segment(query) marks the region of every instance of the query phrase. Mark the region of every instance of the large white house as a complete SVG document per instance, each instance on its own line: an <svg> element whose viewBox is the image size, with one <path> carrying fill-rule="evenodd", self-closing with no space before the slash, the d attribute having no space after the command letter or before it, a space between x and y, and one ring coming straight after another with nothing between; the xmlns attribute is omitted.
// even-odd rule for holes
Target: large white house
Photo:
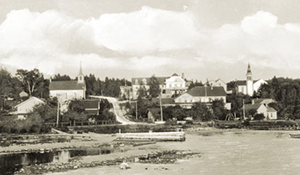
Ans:
<svg viewBox="0 0 300 175"><path fill-rule="evenodd" d="M267 84L267 82L266 81L262 79L252 81L252 74L250 66L250 64L248 64L248 66L246 76L246 80L242 80L236 81L236 90L237 92L245 94L251 96L255 93L253 92L257 92L262 84Z"/></svg>
<svg viewBox="0 0 300 175"><path fill-rule="evenodd" d="M180 105L181 106L186 108L190 108L191 107L193 103L198 102L209 103L214 101L215 100L223 100L225 104L226 102L226 93L223 87L203 86L196 86L185 93L175 98L175 103Z"/></svg>
<svg viewBox="0 0 300 175"><path fill-rule="evenodd" d="M86 85L84 79L84 75L82 71L81 65L80 64L80 69L78 77L77 76L78 80L66 81L51 81L49 87L50 96L51 98L56 97L58 98L59 102L63 102L74 99L85 99L86 97Z"/></svg>
<svg viewBox="0 0 300 175"><path fill-rule="evenodd" d="M181 94L185 92L186 92L187 89L185 80L180 76L178 74L174 73L172 76L168 77L156 77L157 81L158 79L160 89L162 90L162 97L165 98L169 98L173 96L175 94ZM139 94L139 90L140 88L144 88L147 92L148 91L150 87L149 85L150 81L150 77L146 77L142 78L132 78L132 93L133 99L137 99L137 98Z"/></svg>

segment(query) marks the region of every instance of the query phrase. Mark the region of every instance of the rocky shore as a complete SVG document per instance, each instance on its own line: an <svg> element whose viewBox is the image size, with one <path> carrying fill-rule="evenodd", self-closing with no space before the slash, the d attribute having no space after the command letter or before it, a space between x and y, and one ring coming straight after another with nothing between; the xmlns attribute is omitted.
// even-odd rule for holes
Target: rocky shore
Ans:
<svg viewBox="0 0 300 175"><path fill-rule="evenodd" d="M85 160L81 157L76 157L66 163L52 163L33 165L24 167L19 170L14 174L22 175L26 175L39 174L55 172L61 172L74 169L83 168L88 168L102 166L106 166L119 165L124 162L128 163L133 162L147 163L156 164L174 164L179 159L187 159L195 156L199 157L202 155L198 152L196 152L177 150L165 150L163 151L158 151L147 154L132 155L130 153L126 156L120 156L116 158L109 160L99 160L89 162Z"/></svg>

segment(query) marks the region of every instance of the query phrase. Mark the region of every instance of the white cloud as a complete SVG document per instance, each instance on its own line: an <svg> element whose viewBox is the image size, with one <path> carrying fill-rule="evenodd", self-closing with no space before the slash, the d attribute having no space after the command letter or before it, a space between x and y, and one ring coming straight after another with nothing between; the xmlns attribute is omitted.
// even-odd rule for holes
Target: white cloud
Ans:
<svg viewBox="0 0 300 175"><path fill-rule="evenodd" d="M263 34L276 27L278 18L272 14L268 12L259 11L254 15L245 17L242 21L241 24L241 28L247 33L252 35L256 35Z"/></svg>
<svg viewBox="0 0 300 175"><path fill-rule="evenodd" d="M193 47L195 43L198 34L195 28L192 15L188 12L174 12L155 9L144 7L141 10L129 13L113 14L107 14L103 15L97 20L93 20L92 23L95 28L96 42L101 45L113 50L125 52L142 53L149 52L173 50L177 49Z"/></svg>
<svg viewBox="0 0 300 175"><path fill-rule="evenodd" d="M168 70L182 67L186 69L190 67L194 69L206 69L204 63L207 61L229 65L238 62L255 64L262 67L267 66L280 69L292 69L297 70L299 66L300 51L298 48L300 44L300 24L291 23L287 24L277 24L278 17L268 12L260 11L253 15L247 16L238 24L225 24L220 28L212 29L202 26L197 30L194 23L196 17L189 10L178 12L143 7L141 10L127 13L111 14L104 14L97 18L82 20L76 19L53 10L47 11L42 13L32 12L27 9L12 11L8 14L6 19L0 26L0 63L23 69L39 68L43 72L50 74L57 73L56 71L65 67L74 68L77 73L79 59L83 61L85 65L92 69L113 69L117 71L120 67L124 70L143 71ZM174 56L165 56L169 54Z"/></svg>

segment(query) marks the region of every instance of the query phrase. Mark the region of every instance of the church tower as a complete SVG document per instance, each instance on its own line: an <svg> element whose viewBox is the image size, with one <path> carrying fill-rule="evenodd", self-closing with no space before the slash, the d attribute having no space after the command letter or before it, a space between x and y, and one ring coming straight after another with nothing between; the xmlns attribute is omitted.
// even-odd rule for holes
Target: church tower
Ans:
<svg viewBox="0 0 300 175"><path fill-rule="evenodd" d="M253 87L252 73L251 72L250 64L248 62L248 66L246 76L246 83L247 95L248 95L252 96L254 92Z"/></svg>
<svg viewBox="0 0 300 175"><path fill-rule="evenodd" d="M80 61L80 68L78 76L78 83L84 84L85 83L84 80L84 75L82 71L82 66Z"/></svg>

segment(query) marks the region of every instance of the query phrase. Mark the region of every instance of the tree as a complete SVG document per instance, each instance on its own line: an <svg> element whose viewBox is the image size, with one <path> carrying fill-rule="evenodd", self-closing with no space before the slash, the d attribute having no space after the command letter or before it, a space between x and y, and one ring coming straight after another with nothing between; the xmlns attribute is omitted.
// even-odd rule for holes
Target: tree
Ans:
<svg viewBox="0 0 300 175"><path fill-rule="evenodd" d="M258 114L254 115L254 120L263 120L265 118L264 114Z"/></svg>
<svg viewBox="0 0 300 175"><path fill-rule="evenodd" d="M61 75L58 73L59 74L55 74L51 80L54 81L70 81L71 79L69 75Z"/></svg>
<svg viewBox="0 0 300 175"><path fill-rule="evenodd" d="M213 114L215 117L216 118L220 120L225 120L227 112L224 106L225 105L223 100L215 100L212 102L212 106Z"/></svg>
<svg viewBox="0 0 300 175"><path fill-rule="evenodd" d="M159 82L157 78L156 79L155 75L153 75L150 77L149 84L149 94L151 98L155 98L159 96L161 92L161 90L159 86Z"/></svg>
<svg viewBox="0 0 300 175"><path fill-rule="evenodd" d="M40 83L43 83L44 78L42 73L40 73L38 69L34 69L30 71L25 70L21 69L18 69L16 75L19 80L23 83L24 87L27 91L29 94L29 96L32 96L33 94L33 92L37 91L37 88Z"/></svg>
<svg viewBox="0 0 300 175"><path fill-rule="evenodd" d="M194 103L191 110L191 114L194 120L207 121L211 120L212 118L212 114L211 112L206 105L206 104L199 102L195 102L197 103Z"/></svg>

